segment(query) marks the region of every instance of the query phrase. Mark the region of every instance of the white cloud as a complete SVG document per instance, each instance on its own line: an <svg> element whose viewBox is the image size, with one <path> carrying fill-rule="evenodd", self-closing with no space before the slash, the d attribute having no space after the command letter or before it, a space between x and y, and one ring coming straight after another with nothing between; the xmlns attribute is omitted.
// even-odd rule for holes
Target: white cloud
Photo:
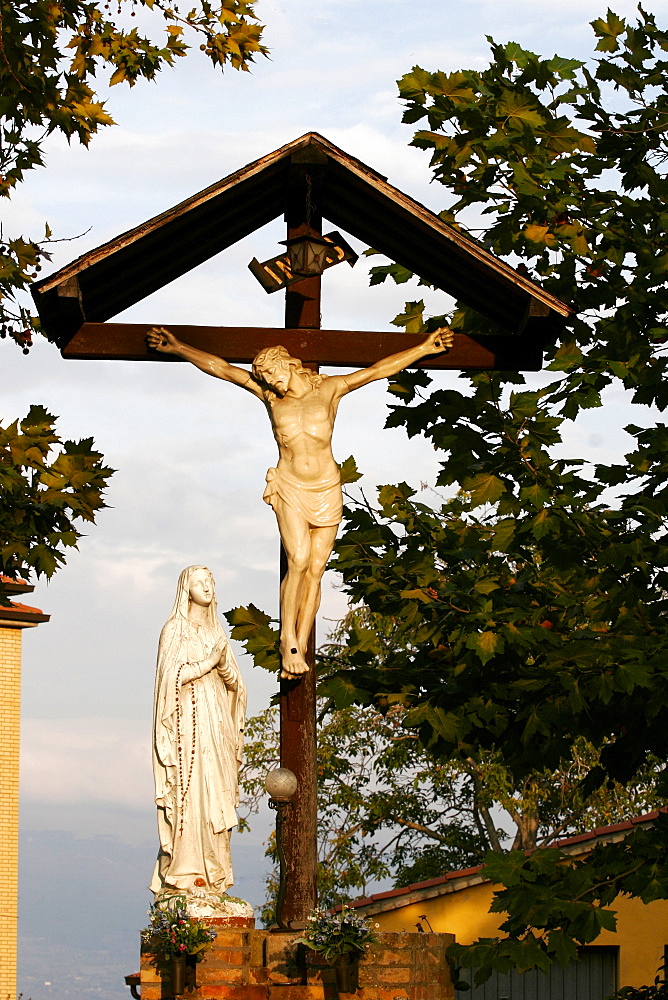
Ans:
<svg viewBox="0 0 668 1000"><path fill-rule="evenodd" d="M101 715L97 717L76 717L60 719L23 719L21 739L21 793L24 800L43 803L72 804L86 802L137 808L152 803L153 797L149 732L137 722Z"/></svg>

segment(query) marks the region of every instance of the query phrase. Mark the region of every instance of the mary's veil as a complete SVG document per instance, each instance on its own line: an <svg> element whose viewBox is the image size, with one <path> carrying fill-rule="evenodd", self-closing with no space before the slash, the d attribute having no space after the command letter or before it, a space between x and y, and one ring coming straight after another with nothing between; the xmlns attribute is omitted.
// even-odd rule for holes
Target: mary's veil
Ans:
<svg viewBox="0 0 668 1000"><path fill-rule="evenodd" d="M217 615L217 604L215 590L215 582L210 570L206 566L196 565L184 568L179 577L174 605L167 620L168 623L171 619L183 619L188 620L189 600L189 587L191 574L198 570L203 570L209 573L213 590L213 598L207 609L207 619L210 626L218 631L221 627Z"/></svg>

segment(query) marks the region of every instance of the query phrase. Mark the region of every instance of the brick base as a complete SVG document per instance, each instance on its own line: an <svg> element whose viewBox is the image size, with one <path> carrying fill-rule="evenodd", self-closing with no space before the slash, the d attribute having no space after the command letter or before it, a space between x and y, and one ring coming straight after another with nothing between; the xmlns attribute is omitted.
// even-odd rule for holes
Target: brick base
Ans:
<svg viewBox="0 0 668 1000"><path fill-rule="evenodd" d="M334 969L309 950L294 944L296 934L216 925L217 937L201 962L191 968L184 1000L339 1000L339 996L354 996L339 993ZM444 950L454 941L454 935L401 932L377 934L379 939L359 960L359 988L354 995L357 1000L453 1000L454 994ZM146 949L141 954L141 1000L171 1000L170 964Z"/></svg>

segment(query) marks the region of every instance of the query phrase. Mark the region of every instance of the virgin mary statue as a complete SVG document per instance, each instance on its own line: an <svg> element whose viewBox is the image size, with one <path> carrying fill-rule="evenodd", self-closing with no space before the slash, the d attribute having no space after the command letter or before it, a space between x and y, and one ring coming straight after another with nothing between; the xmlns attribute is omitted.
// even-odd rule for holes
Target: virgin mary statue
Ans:
<svg viewBox="0 0 668 1000"><path fill-rule="evenodd" d="M160 848L150 888L156 894L177 891L199 895L211 890L222 893L233 881L230 851L230 832L237 822L238 772L241 761L246 700L246 688L224 631L217 617L214 582L208 568L191 565L180 574L174 607L160 635L154 699L153 761Z"/></svg>

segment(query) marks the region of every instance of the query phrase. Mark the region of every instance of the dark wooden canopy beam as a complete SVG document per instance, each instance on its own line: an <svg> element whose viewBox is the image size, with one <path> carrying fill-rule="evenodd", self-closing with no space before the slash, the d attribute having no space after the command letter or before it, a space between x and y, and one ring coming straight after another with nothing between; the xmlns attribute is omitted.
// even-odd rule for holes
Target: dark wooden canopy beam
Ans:
<svg viewBox="0 0 668 1000"><path fill-rule="evenodd" d="M335 367L367 367L382 358L406 349L423 340L422 334L409 334L399 330L375 332L286 328L188 326L169 324L169 329L183 342L238 364L248 364L261 349L281 343L294 356L306 362ZM452 370L502 370L533 371L540 370L542 362L541 342L534 336L503 337L497 336L474 337L455 333L453 348L446 354L430 357L414 366L429 369ZM148 350L144 339L151 324L85 323L61 352L67 359L147 361L166 363L180 362L175 357Z"/></svg>
<svg viewBox="0 0 668 1000"><path fill-rule="evenodd" d="M159 215L86 254L30 286L46 333L62 349L84 321L105 322L284 213L301 176L311 175L313 202L318 208L311 222L318 226L321 217L413 271L423 279L488 318L514 336L530 332L555 337L572 309L407 195L390 185L384 177L317 134L312 132L250 164Z"/></svg>

